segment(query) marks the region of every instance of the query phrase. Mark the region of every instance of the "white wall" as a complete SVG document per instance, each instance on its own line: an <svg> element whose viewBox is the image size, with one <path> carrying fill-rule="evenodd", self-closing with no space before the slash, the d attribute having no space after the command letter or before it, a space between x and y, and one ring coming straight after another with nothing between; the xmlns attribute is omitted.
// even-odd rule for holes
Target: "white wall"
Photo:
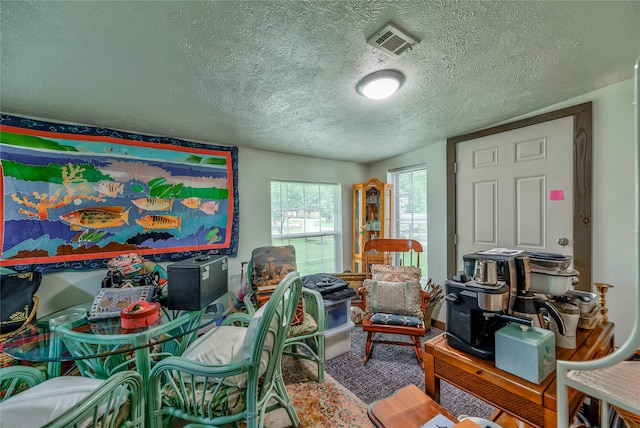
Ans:
<svg viewBox="0 0 640 428"><path fill-rule="evenodd" d="M634 293L638 293L638 280L636 270L639 255L636 250L636 241L634 199L637 182L634 173L634 156L635 150L633 110L633 80L631 79L508 121L512 121L579 104L589 101L593 101L593 210L592 214L593 242L592 278L594 282L613 283L614 287L607 295L608 319L616 324L616 344L620 345L629 338L639 308L635 307ZM429 275L437 284L443 284L446 277L446 140L436 144L372 165L370 175L385 180L387 170L423 162L427 164L428 208L428 257ZM445 311L436 309L434 315L438 320L445 321Z"/></svg>
<svg viewBox="0 0 640 428"><path fill-rule="evenodd" d="M240 282L241 262L249 260L253 248L270 245L270 180L274 179L336 183L341 183L343 220L342 225L343 238L342 259L344 269L350 269L351 264L352 184L365 181L369 178L366 166L354 163L274 153L248 149L239 149L238 160L238 181L240 220L240 235L238 256L229 261L230 281L229 289L238 291ZM60 309L91 300L97 293L107 270L84 272L64 272L45 275L41 286L37 294L40 300L38 315L42 316Z"/></svg>

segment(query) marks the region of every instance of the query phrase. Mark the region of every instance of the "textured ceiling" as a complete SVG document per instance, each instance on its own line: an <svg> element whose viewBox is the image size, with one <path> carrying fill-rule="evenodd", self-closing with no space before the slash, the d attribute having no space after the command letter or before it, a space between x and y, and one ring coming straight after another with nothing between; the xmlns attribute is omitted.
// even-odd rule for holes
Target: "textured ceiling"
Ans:
<svg viewBox="0 0 640 428"><path fill-rule="evenodd" d="M390 157L451 137L480 129L632 77L634 63L640 53L640 2L434 1L168 1L1 1L1 46L0 109L7 113L256 149L368 163ZM395 96L381 101L366 100L355 92L355 82L370 72L390 68L402 71L407 81ZM365 43L368 38L390 20L422 41L399 58L393 58Z"/></svg>

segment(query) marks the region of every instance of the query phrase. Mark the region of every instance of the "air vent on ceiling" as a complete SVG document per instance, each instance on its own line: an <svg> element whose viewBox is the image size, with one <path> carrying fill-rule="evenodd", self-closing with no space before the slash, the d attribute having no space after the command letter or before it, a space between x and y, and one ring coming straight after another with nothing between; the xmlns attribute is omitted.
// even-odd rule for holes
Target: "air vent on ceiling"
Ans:
<svg viewBox="0 0 640 428"><path fill-rule="evenodd" d="M394 57L398 57L409 49L414 45L420 41L411 36L405 31L400 29L392 23L387 23L384 27L379 30L368 39L367 43Z"/></svg>

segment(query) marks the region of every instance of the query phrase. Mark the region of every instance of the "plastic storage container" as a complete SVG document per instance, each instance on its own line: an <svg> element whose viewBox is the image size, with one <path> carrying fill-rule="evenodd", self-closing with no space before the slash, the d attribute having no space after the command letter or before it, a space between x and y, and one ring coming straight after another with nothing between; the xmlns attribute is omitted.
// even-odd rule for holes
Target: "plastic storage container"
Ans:
<svg viewBox="0 0 640 428"><path fill-rule="evenodd" d="M355 325L352 321L335 328L324 331L325 348L325 359L330 359L345 353L351 350L351 332Z"/></svg>
<svg viewBox="0 0 640 428"><path fill-rule="evenodd" d="M332 329L345 324L350 321L350 316L351 298L340 300L324 300L326 326L325 330Z"/></svg>
<svg viewBox="0 0 640 428"><path fill-rule="evenodd" d="M566 293L572 287L574 280L577 282L578 270L570 269L558 272L547 272L531 269L531 278L530 291L534 292L558 296Z"/></svg>

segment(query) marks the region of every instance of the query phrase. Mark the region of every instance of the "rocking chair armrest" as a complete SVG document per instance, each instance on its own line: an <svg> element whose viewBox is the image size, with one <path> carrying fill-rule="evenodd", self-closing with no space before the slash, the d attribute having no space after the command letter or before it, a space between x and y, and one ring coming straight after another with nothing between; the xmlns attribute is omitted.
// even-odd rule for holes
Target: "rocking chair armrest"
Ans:
<svg viewBox="0 0 640 428"><path fill-rule="evenodd" d="M361 307L365 312L367 307L366 302L366 290L364 286L362 286L358 288L357 293L360 295L361 299Z"/></svg>

